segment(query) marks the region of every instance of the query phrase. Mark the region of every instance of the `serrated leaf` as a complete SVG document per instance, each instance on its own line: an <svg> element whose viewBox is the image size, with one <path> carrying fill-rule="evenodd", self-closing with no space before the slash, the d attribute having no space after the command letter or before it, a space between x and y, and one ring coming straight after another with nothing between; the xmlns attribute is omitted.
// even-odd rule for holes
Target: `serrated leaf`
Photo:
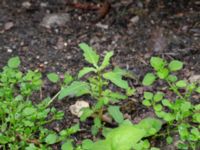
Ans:
<svg viewBox="0 0 200 150"><path fill-rule="evenodd" d="M124 120L123 115L120 110L119 107L120 106L109 106L108 109L109 116L110 114L114 120L119 124L123 122Z"/></svg>
<svg viewBox="0 0 200 150"><path fill-rule="evenodd" d="M156 80L156 76L152 73L147 73L144 78L142 82L143 85L148 86L152 85L155 80Z"/></svg>
<svg viewBox="0 0 200 150"><path fill-rule="evenodd" d="M18 68L20 64L20 60L19 57L12 57L14 58L10 58L8 61L8 66L11 68Z"/></svg>
<svg viewBox="0 0 200 150"><path fill-rule="evenodd" d="M107 67L110 63L110 61L109 63L110 59L113 55L114 54L113 51L109 51L111 52L107 52L101 65L100 68L102 70Z"/></svg>
<svg viewBox="0 0 200 150"><path fill-rule="evenodd" d="M151 66L156 70L160 70L161 69L165 66L165 62L162 58L158 57L151 57L150 62Z"/></svg>
<svg viewBox="0 0 200 150"><path fill-rule="evenodd" d="M148 107L151 106L151 102L148 100L143 100L142 103L143 105Z"/></svg>
<svg viewBox="0 0 200 150"><path fill-rule="evenodd" d="M56 143L58 136L55 134L50 134L45 138L45 142L48 144L52 144Z"/></svg>
<svg viewBox="0 0 200 150"><path fill-rule="evenodd" d="M87 61L94 66L97 67L97 64L99 60L99 55L95 54L97 53L91 48L93 47L91 47L85 43L81 43L80 45L79 43L79 47L83 50L84 54L83 54L85 58L86 62Z"/></svg>
<svg viewBox="0 0 200 150"><path fill-rule="evenodd" d="M80 96L84 94L86 94L90 92L89 89L89 87L87 83L85 82L75 81L73 82L68 86L62 89L60 93L58 98L59 100L62 99L67 96Z"/></svg>
<svg viewBox="0 0 200 150"><path fill-rule="evenodd" d="M166 68L164 68L162 69L158 71L157 70L157 74L160 79L164 79L168 76L169 72L170 71Z"/></svg>
<svg viewBox="0 0 200 150"><path fill-rule="evenodd" d="M59 78L59 76L55 73L49 73L47 76L50 81L54 83L58 82Z"/></svg>
<svg viewBox="0 0 200 150"><path fill-rule="evenodd" d="M108 80L109 80L114 84L121 88L125 89L129 88L128 83L128 82L122 79L122 77L121 72L114 72L110 71L112 72L107 72L103 74L103 77Z"/></svg>
<svg viewBox="0 0 200 150"><path fill-rule="evenodd" d="M153 93L151 92L144 92L144 98L150 100L153 98Z"/></svg>
<svg viewBox="0 0 200 150"><path fill-rule="evenodd" d="M84 67L84 68L80 70L78 74L78 78L80 78L84 76L86 74L92 72L96 72L96 69L92 67Z"/></svg>
<svg viewBox="0 0 200 150"><path fill-rule="evenodd" d="M153 98L155 102L158 102L162 100L164 95L165 94L161 92L157 92L154 96L154 98Z"/></svg>
<svg viewBox="0 0 200 150"><path fill-rule="evenodd" d="M183 67L183 63L182 62L177 60L174 60L169 63L169 67L170 71L177 71L182 69Z"/></svg>

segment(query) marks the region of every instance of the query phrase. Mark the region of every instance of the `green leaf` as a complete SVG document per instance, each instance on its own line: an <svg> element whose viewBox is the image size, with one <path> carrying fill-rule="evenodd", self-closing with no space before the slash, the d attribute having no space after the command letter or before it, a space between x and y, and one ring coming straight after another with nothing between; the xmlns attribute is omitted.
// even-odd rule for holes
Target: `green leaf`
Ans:
<svg viewBox="0 0 200 150"><path fill-rule="evenodd" d="M93 110L92 110L89 108L84 108L83 111L83 113L80 118L81 121L84 121L94 113Z"/></svg>
<svg viewBox="0 0 200 150"><path fill-rule="evenodd" d="M160 148L155 147L151 147L150 150L160 150Z"/></svg>
<svg viewBox="0 0 200 150"><path fill-rule="evenodd" d="M143 105L148 107L152 105L151 104L150 100L143 100L142 103Z"/></svg>
<svg viewBox="0 0 200 150"><path fill-rule="evenodd" d="M86 62L87 61L94 66L97 67L97 64L99 60L99 55L95 54L97 53L91 48L93 47L91 47L85 43L81 43L80 45L79 43L79 47L83 50L84 54L83 54L85 58Z"/></svg>
<svg viewBox="0 0 200 150"><path fill-rule="evenodd" d="M109 80L114 84L121 88L126 89L128 89L129 88L128 83L128 82L122 79L122 75L120 73L122 72L118 72L110 71L112 72L107 72L103 74L103 77L108 80Z"/></svg>
<svg viewBox="0 0 200 150"><path fill-rule="evenodd" d="M50 81L54 83L58 82L59 78L59 76L55 73L49 73L47 76Z"/></svg>
<svg viewBox="0 0 200 150"><path fill-rule="evenodd" d="M92 67L84 67L84 68L80 70L78 74L78 78L80 78L84 76L86 74L90 72L96 72L96 69Z"/></svg>
<svg viewBox="0 0 200 150"><path fill-rule="evenodd" d="M170 62L168 68L169 66L170 71L177 71L182 69L183 67L183 63L182 62L177 60L174 60Z"/></svg>
<svg viewBox="0 0 200 150"><path fill-rule="evenodd" d="M24 116L27 116L35 114L37 112L36 108L32 107L28 107L24 109L22 113Z"/></svg>
<svg viewBox="0 0 200 150"><path fill-rule="evenodd" d="M10 142L11 140L11 138L3 135L3 134L0 133L0 144L4 145L5 144Z"/></svg>
<svg viewBox="0 0 200 150"><path fill-rule="evenodd" d="M166 68L164 68L162 69L158 71L157 70L157 74L160 79L164 79L168 76L169 72L170 71Z"/></svg>
<svg viewBox="0 0 200 150"><path fill-rule="evenodd" d="M69 141L65 142L63 145L62 143L61 150L73 150L73 146L71 141Z"/></svg>
<svg viewBox="0 0 200 150"><path fill-rule="evenodd" d="M161 69L165 66L165 62L162 58L156 57L151 57L150 62L151 66L156 70L157 70L157 71Z"/></svg>
<svg viewBox="0 0 200 150"><path fill-rule="evenodd" d="M200 93L200 86L196 88L195 91L198 93Z"/></svg>
<svg viewBox="0 0 200 150"><path fill-rule="evenodd" d="M92 143L94 142L88 139L84 140L82 142L82 148L85 150L90 150L92 147L94 143Z"/></svg>
<svg viewBox="0 0 200 150"><path fill-rule="evenodd" d="M85 82L75 81L73 82L68 86L62 89L60 93L58 98L59 100L62 99L67 96L81 96L81 95L89 93L89 87L87 83Z"/></svg>
<svg viewBox="0 0 200 150"><path fill-rule="evenodd" d="M184 80L178 80L180 81L176 82L176 86L180 88L183 88L187 86L187 82Z"/></svg>
<svg viewBox="0 0 200 150"><path fill-rule="evenodd" d="M50 134L45 138L45 142L48 144L55 144L57 141L58 136L55 134Z"/></svg>
<svg viewBox="0 0 200 150"><path fill-rule="evenodd" d="M173 140L174 139L170 136L169 136L166 138L167 144L172 144Z"/></svg>
<svg viewBox="0 0 200 150"><path fill-rule="evenodd" d="M8 66L11 68L18 68L20 64L20 60L19 57L12 57L14 58L10 58L8 61Z"/></svg>
<svg viewBox="0 0 200 150"><path fill-rule="evenodd" d="M142 84L146 86L150 86L152 84L154 84L152 83L156 80L156 76L152 73L147 73L144 78L142 82Z"/></svg>
<svg viewBox="0 0 200 150"><path fill-rule="evenodd" d="M153 99L155 102L159 102L160 101L163 99L164 93L160 92L158 92L154 95Z"/></svg>
<svg viewBox="0 0 200 150"><path fill-rule="evenodd" d="M174 75L170 75L166 78L171 82L176 82L177 81L177 77Z"/></svg>
<svg viewBox="0 0 200 150"><path fill-rule="evenodd" d="M121 124L124 120L123 115L120 110L119 107L120 106L109 106L108 109L109 116L110 114L114 120L119 124Z"/></svg>
<svg viewBox="0 0 200 150"><path fill-rule="evenodd" d="M161 111L162 109L162 105L160 104L158 104L154 106L154 110L157 111Z"/></svg>
<svg viewBox="0 0 200 150"><path fill-rule="evenodd" d="M68 73L66 72L64 75L64 81L63 81L65 85L67 85L73 81L73 77Z"/></svg>
<svg viewBox="0 0 200 150"><path fill-rule="evenodd" d="M166 99L162 100L163 107L164 106L166 106L170 108L172 107L172 105L168 99Z"/></svg>
<svg viewBox="0 0 200 150"><path fill-rule="evenodd" d="M113 55L114 54L113 51L109 51L111 52L107 52L101 65L100 68L102 70L107 67L110 63L110 61L109 63L110 59Z"/></svg>
<svg viewBox="0 0 200 150"><path fill-rule="evenodd" d="M144 92L144 98L150 100L153 98L153 93L151 92Z"/></svg>

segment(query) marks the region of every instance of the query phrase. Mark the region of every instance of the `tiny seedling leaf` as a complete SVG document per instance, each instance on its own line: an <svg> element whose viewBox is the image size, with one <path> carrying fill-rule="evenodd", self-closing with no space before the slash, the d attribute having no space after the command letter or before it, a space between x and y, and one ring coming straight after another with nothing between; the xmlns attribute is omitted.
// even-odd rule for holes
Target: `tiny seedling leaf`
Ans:
<svg viewBox="0 0 200 150"><path fill-rule="evenodd" d="M80 78L84 76L86 74L92 72L96 72L96 69L92 67L84 67L84 68L80 70L78 74L78 78Z"/></svg>
<svg viewBox="0 0 200 150"><path fill-rule="evenodd" d="M55 73L49 73L47 76L50 81L54 83L58 82L59 78L57 74Z"/></svg>
<svg viewBox="0 0 200 150"><path fill-rule="evenodd" d="M152 73L147 73L144 78L142 82L143 85L148 86L152 85L155 80L156 80L156 76Z"/></svg>
<svg viewBox="0 0 200 150"><path fill-rule="evenodd" d="M156 57L151 57L150 62L151 66L156 70L160 70L161 69L165 66L165 62L162 58Z"/></svg>
<svg viewBox="0 0 200 150"><path fill-rule="evenodd" d="M168 68L169 66L170 71L177 71L182 69L183 67L183 63L182 62L177 60L174 60L170 62Z"/></svg>
<svg viewBox="0 0 200 150"><path fill-rule="evenodd" d="M109 106L108 109L109 116L110 114L114 120L119 124L123 122L124 120L123 115L120 110L119 107L120 106Z"/></svg>
<svg viewBox="0 0 200 150"><path fill-rule="evenodd" d="M94 66L97 67L97 64L99 60L99 55L95 54L97 53L91 48L93 47L91 47L85 43L81 43L80 45L79 43L79 47L83 50L84 54L83 54L85 58L86 62L87 61Z"/></svg>
<svg viewBox="0 0 200 150"><path fill-rule="evenodd" d="M11 68L18 68L20 64L20 60L19 57L12 57L14 58L10 58L8 61L8 66Z"/></svg>

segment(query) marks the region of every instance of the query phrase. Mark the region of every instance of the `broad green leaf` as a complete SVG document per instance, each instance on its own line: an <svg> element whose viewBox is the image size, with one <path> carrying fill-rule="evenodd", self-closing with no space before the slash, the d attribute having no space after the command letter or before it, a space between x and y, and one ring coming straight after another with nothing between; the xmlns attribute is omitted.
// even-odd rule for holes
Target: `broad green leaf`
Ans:
<svg viewBox="0 0 200 150"><path fill-rule="evenodd" d="M161 69L165 66L165 62L162 58L156 57L151 57L150 62L151 66L156 70L157 70L157 71Z"/></svg>
<svg viewBox="0 0 200 150"><path fill-rule="evenodd" d="M10 58L8 61L8 66L11 68L18 68L20 64L20 60L19 57L12 57L14 58Z"/></svg>
<svg viewBox="0 0 200 150"><path fill-rule="evenodd" d="M167 77L167 81L168 80L171 82L176 82L177 81L177 77L174 75L170 75Z"/></svg>
<svg viewBox="0 0 200 150"><path fill-rule="evenodd" d="M88 108L84 108L83 111L83 113L80 118L81 121L84 121L94 113L92 109Z"/></svg>
<svg viewBox="0 0 200 150"><path fill-rule="evenodd" d="M109 51L111 52L107 52L101 65L100 68L102 70L107 67L110 63L110 61L109 63L110 59L113 55L114 54L113 51Z"/></svg>
<svg viewBox="0 0 200 150"><path fill-rule="evenodd" d="M164 106L166 106L170 108L172 107L172 105L168 99L166 99L162 100L163 107Z"/></svg>
<svg viewBox="0 0 200 150"><path fill-rule="evenodd" d="M82 141L82 148L85 150L90 150L92 147L94 143L92 143L94 142L89 139L86 139Z"/></svg>
<svg viewBox="0 0 200 150"><path fill-rule="evenodd" d="M176 86L180 88L183 88L187 86L187 82L184 80L178 80L180 81L176 82Z"/></svg>
<svg viewBox="0 0 200 150"><path fill-rule="evenodd" d="M151 92L144 92L144 98L150 100L153 98L153 93Z"/></svg>
<svg viewBox="0 0 200 150"><path fill-rule="evenodd" d="M157 92L154 96L153 98L155 102L158 102L162 100L164 95L165 94L161 92Z"/></svg>
<svg viewBox="0 0 200 150"><path fill-rule="evenodd" d="M162 109L162 105L160 104L158 104L154 106L154 110L157 111L161 111Z"/></svg>
<svg viewBox="0 0 200 150"><path fill-rule="evenodd" d="M120 106L109 106L108 109L109 116L110 114L114 120L119 124L123 122L124 120L123 115L120 110L119 107Z"/></svg>
<svg viewBox="0 0 200 150"><path fill-rule="evenodd" d="M83 50L84 54L83 54L85 58L86 62L87 60L88 62L96 67L97 67L97 64L99 60L99 55L95 54L97 53L91 48L93 47L91 47L85 43L81 43L80 45L79 43L79 47Z"/></svg>
<svg viewBox="0 0 200 150"><path fill-rule="evenodd" d="M150 100L143 100L142 103L143 105L148 107L152 105L151 104Z"/></svg>
<svg viewBox="0 0 200 150"><path fill-rule="evenodd" d="M96 69L92 67L84 67L84 68L80 70L78 74L78 78L80 78L84 76L86 74L90 72L96 72Z"/></svg>
<svg viewBox="0 0 200 150"><path fill-rule="evenodd" d="M70 140L62 144L61 149L62 150L74 150L73 146L71 141Z"/></svg>
<svg viewBox="0 0 200 150"><path fill-rule="evenodd" d="M170 136L167 136L166 140L167 142L167 144L172 144L173 140L174 139Z"/></svg>
<svg viewBox="0 0 200 150"><path fill-rule="evenodd" d="M110 131L106 137L106 141L110 143L111 148L114 150L130 150L134 145L135 144L139 141L145 136L146 132L143 128L139 128L134 126L135 125L130 125L124 124L126 125L123 125Z"/></svg>
<svg viewBox="0 0 200 150"><path fill-rule="evenodd" d="M168 68L169 66L170 71L177 71L182 69L183 67L183 63L182 62L177 60L174 60L170 62Z"/></svg>
<svg viewBox="0 0 200 150"><path fill-rule="evenodd" d="M5 144L10 142L11 140L11 138L3 135L4 134L0 133L0 144L4 145Z"/></svg>
<svg viewBox="0 0 200 150"><path fill-rule="evenodd" d="M147 117L149 118L146 118L142 120L136 125L135 126L139 128L145 129L146 133L144 137L147 137L153 135L160 130L162 126L162 122L158 119Z"/></svg>
<svg viewBox="0 0 200 150"><path fill-rule="evenodd" d="M148 86L152 85L155 80L156 80L156 76L152 73L147 73L144 78L142 82L143 85Z"/></svg>
<svg viewBox="0 0 200 150"><path fill-rule="evenodd" d="M168 76L169 72L170 71L166 68L164 68L162 69L158 71L157 70L157 74L160 79L164 79Z"/></svg>
<svg viewBox="0 0 200 150"><path fill-rule="evenodd" d="M45 142L48 144L55 144L57 142L58 136L55 134L50 134L45 138Z"/></svg>
<svg viewBox="0 0 200 150"><path fill-rule="evenodd" d="M127 98L127 96L117 92L111 92L113 91L106 89L108 90L103 91L102 94L104 97L109 97L109 99L111 99L113 101L121 100L122 98L122 100Z"/></svg>
<svg viewBox="0 0 200 150"><path fill-rule="evenodd" d="M59 78L59 76L55 73L49 73L47 76L50 81L54 83L58 82Z"/></svg>
<svg viewBox="0 0 200 150"><path fill-rule="evenodd" d="M23 115L28 116L36 113L37 112L36 108L32 107L28 107L24 109L22 113Z"/></svg>
<svg viewBox="0 0 200 150"><path fill-rule="evenodd" d="M87 83L85 82L75 81L73 82L68 86L62 89L60 93L58 98L59 100L67 96L80 96L84 94L86 94L90 92L89 89L89 87Z"/></svg>
<svg viewBox="0 0 200 150"><path fill-rule="evenodd" d="M109 80L114 84L121 88L125 89L129 88L128 83L128 82L122 79L122 75L117 72L114 72L110 71L112 72L107 72L103 74L103 77L108 80Z"/></svg>

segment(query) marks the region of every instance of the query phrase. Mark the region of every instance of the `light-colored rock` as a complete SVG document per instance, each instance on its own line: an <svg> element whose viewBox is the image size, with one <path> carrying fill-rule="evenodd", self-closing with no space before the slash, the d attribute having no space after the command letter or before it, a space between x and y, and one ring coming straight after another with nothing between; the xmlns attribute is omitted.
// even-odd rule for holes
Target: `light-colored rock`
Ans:
<svg viewBox="0 0 200 150"><path fill-rule="evenodd" d="M31 3L28 1L26 1L22 3L22 7L23 7L27 9L29 9L31 7Z"/></svg>
<svg viewBox="0 0 200 150"><path fill-rule="evenodd" d="M10 30L14 25L14 23L12 22L8 22L4 24L4 29L6 30Z"/></svg>
<svg viewBox="0 0 200 150"><path fill-rule="evenodd" d="M139 16L135 16L131 18L130 21L134 24L136 24L139 20Z"/></svg>
<svg viewBox="0 0 200 150"><path fill-rule="evenodd" d="M84 108L88 108L89 107L89 103L85 101L77 101L75 104L70 106L70 108L69 108L71 113L76 116L79 117L81 116L83 112L82 109Z"/></svg>
<svg viewBox="0 0 200 150"><path fill-rule="evenodd" d="M67 13L59 13L55 14L48 14L45 16L44 17L41 23L39 24L42 26L48 28L50 28L54 25L60 26L64 26L66 23L70 21L70 15Z"/></svg>

